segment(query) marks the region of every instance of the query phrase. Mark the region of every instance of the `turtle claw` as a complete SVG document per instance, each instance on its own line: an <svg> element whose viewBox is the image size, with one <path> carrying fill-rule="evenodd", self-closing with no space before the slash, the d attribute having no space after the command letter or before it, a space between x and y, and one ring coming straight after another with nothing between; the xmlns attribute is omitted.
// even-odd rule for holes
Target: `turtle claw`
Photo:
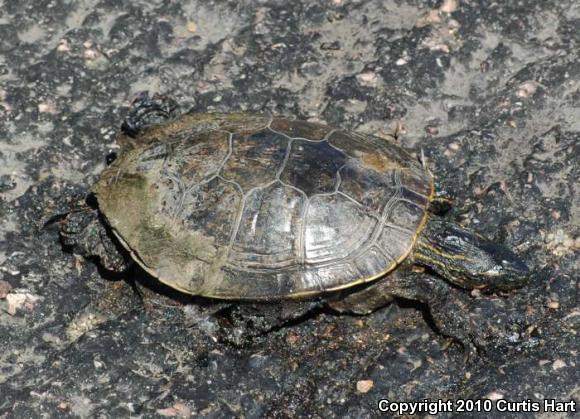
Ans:
<svg viewBox="0 0 580 419"><path fill-rule="evenodd" d="M474 363L479 357L481 350L472 340L465 336L454 336L452 337L448 337L446 341L442 344L442 349L445 353L453 344L459 344L463 352L463 362L464 366L468 366Z"/></svg>
<svg viewBox="0 0 580 419"><path fill-rule="evenodd" d="M438 317L435 321L437 327L441 333L448 336L450 340L448 344L444 345L443 349L446 350L454 343L459 344L463 353L463 365L468 366L474 364L485 351L485 346L479 336L479 334L483 334L483 330L480 330L472 324L466 323L464 327L448 327L449 319L441 318L439 313L434 315ZM469 313L463 312L465 313L459 313L461 318L468 322Z"/></svg>
<svg viewBox="0 0 580 419"><path fill-rule="evenodd" d="M152 97L147 90L139 93L133 101L128 115L122 124L121 129L124 134L130 137L134 138L144 129L167 121L177 116L179 107L176 101L169 97L155 93Z"/></svg>

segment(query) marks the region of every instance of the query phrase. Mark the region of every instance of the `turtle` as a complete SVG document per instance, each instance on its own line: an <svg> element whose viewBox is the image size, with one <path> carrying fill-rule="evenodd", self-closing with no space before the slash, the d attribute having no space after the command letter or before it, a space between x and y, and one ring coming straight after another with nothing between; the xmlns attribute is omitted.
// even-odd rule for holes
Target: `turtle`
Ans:
<svg viewBox="0 0 580 419"><path fill-rule="evenodd" d="M124 272L133 262L162 283L182 293L222 300L275 302L281 304L286 300L322 299L337 312L367 314L399 298L418 301L428 307L439 331L470 346L474 333L465 319L469 310L469 293L457 290L486 289L492 291L507 291L523 286L531 275L528 266L509 247L485 238L445 216L441 208L449 204L450 196L442 192L424 161L398 145L395 136L379 137L288 117L242 113L180 113L176 101L167 96L143 92L134 101L117 138L121 150L91 188L96 204L83 204L66 215L60 223L60 237L65 246L81 256L97 258L101 266L112 272Z"/></svg>

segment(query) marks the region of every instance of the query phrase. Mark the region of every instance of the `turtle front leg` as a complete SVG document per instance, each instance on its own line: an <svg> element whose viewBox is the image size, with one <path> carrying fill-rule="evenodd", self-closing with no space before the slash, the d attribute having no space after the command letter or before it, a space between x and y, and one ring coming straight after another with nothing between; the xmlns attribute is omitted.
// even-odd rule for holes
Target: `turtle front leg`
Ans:
<svg viewBox="0 0 580 419"><path fill-rule="evenodd" d="M483 324L473 319L470 297L463 291L454 288L442 280L424 273L404 271L395 274L385 287L383 291L394 297L411 300L418 301L426 305L437 329L444 335L452 338L461 343L466 352L466 358L471 358L477 353L476 348L482 349L485 345L483 338L485 334L483 330Z"/></svg>
<svg viewBox="0 0 580 419"><path fill-rule="evenodd" d="M367 314L384 306L396 298L417 301L427 306L437 329L443 335L453 338L462 344L466 351L466 357L472 358L476 351L475 347L483 347L482 333L477 330L481 328L477 322L472 322L470 312L470 298L463 292L452 287L442 280L424 273L410 272L403 269L399 269L361 290L352 293L341 299L329 302L330 307L339 312L348 312L358 314Z"/></svg>
<svg viewBox="0 0 580 419"><path fill-rule="evenodd" d="M99 259L100 264L106 269L113 272L123 272L131 265L132 261L130 257L124 249L111 237L112 233L107 228L104 221L97 210L85 205L81 205L66 215L66 216L59 224L59 233L63 245L71 249L73 253L80 255L87 258L95 257Z"/></svg>

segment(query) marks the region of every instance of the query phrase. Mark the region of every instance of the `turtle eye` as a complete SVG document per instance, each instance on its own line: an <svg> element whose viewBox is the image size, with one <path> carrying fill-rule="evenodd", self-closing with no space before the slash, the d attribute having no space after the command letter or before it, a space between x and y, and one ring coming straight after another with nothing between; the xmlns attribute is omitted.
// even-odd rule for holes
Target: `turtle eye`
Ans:
<svg viewBox="0 0 580 419"><path fill-rule="evenodd" d="M460 237L453 235L445 237L445 244L451 249L461 250L464 245L465 245L465 241Z"/></svg>
<svg viewBox="0 0 580 419"><path fill-rule="evenodd" d="M503 269L512 273L519 275L529 275L529 269L523 261L514 258L513 260L502 260L501 265Z"/></svg>
<svg viewBox="0 0 580 419"><path fill-rule="evenodd" d="M459 237L455 236L449 236L445 238L446 243L451 244L457 245L461 244L461 240Z"/></svg>

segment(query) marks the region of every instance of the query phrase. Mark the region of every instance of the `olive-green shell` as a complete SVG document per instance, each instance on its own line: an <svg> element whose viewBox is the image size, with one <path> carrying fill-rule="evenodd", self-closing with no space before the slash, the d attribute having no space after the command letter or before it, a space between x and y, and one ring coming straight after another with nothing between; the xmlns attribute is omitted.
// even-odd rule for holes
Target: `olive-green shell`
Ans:
<svg viewBox="0 0 580 419"><path fill-rule="evenodd" d="M424 222L425 213L432 191L432 178L416 159L388 140L331 128L325 125L279 118L241 114L186 114L173 122L150 129L133 140L122 138L125 143L119 156L102 174L94 189L101 209L119 239L146 270L166 284L187 293L223 298L260 299L305 295L347 287L377 278L391 270L408 255Z"/></svg>

